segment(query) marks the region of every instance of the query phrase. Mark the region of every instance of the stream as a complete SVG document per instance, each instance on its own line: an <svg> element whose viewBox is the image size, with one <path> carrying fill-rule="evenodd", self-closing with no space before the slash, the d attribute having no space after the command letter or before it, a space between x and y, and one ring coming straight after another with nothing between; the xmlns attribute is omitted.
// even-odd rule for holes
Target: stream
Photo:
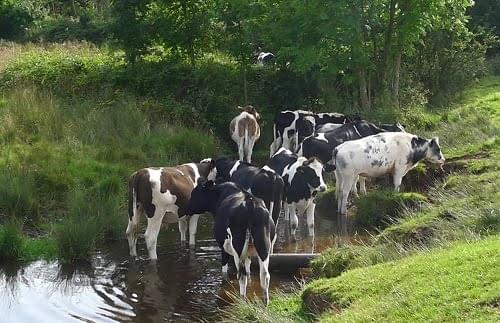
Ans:
<svg viewBox="0 0 500 323"><path fill-rule="evenodd" d="M224 279L221 272L220 251L212 235L212 216L200 216L196 248L181 245L176 225L172 225L166 230L161 230L158 241L158 262L152 265L148 259L144 240L141 236L138 241L138 252L142 258L133 261L128 255L128 245L125 239L101 247L93 256L90 263L66 265L56 262L37 261L26 265L10 263L0 265L0 322L140 322L179 321L215 321L222 308L231 302L231 297L238 294L238 285L234 271L230 270L229 281ZM286 241L286 222L280 219L279 236L274 253L306 253L319 252L333 245L334 221L329 217L316 215L316 236L313 243L311 238L303 237L306 232L305 218L299 219L298 241L294 243ZM271 271L271 298L273 289L290 290L300 281L307 277L308 270L286 270L282 272ZM247 295L251 297L260 297L261 293L257 271L252 268L252 277L248 284Z"/></svg>

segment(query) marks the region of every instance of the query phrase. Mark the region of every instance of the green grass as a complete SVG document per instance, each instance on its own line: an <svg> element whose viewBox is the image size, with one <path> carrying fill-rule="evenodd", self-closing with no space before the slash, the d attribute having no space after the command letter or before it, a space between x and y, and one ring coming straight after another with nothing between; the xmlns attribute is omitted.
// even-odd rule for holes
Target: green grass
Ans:
<svg viewBox="0 0 500 323"><path fill-rule="evenodd" d="M125 201L128 176L136 169L149 166L168 166L213 157L218 149L219 144L213 135L202 129L189 128L177 123L152 107L150 102L134 97L117 94L113 100L104 102L99 99L83 98L78 101L63 99L48 92L28 87L0 93L0 110L0 168L0 217L13 217L19 220L23 229L18 235L24 247L7 251L0 258L34 259L38 257L51 259L55 256L67 262L89 257L98 243L123 236L126 219ZM23 232L41 232L41 238L49 242L46 248Z"/></svg>
<svg viewBox="0 0 500 323"><path fill-rule="evenodd" d="M308 310L322 314L319 321L386 321L397 322L420 321L460 321L464 320L491 321L500 321L500 314L495 306L500 298L500 279L498 251L500 247L500 238L497 236L486 240L470 243L461 243L447 249L433 252L426 252L394 262L352 270L337 278L317 280L307 286L302 294L303 304Z"/></svg>

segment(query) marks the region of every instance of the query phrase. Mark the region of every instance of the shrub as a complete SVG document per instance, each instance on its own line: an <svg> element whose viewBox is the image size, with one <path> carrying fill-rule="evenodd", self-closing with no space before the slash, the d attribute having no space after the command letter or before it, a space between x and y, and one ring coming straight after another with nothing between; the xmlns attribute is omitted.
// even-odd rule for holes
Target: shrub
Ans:
<svg viewBox="0 0 500 323"><path fill-rule="evenodd" d="M31 22L33 20L28 11L20 5L11 0L3 0L0 4L0 39L13 40L18 40L24 37L25 29Z"/></svg>
<svg viewBox="0 0 500 323"><path fill-rule="evenodd" d="M357 212L355 218L355 224L361 227L372 228L385 226L396 218L406 208L413 208L421 205L427 201L426 197L418 193L402 193L390 191L372 191L367 194L362 196L354 202L357 207Z"/></svg>

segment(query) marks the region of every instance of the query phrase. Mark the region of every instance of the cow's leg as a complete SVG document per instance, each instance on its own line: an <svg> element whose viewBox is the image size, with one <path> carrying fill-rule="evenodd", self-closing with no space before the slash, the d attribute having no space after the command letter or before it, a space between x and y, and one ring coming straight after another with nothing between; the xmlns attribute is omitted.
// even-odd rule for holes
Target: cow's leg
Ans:
<svg viewBox="0 0 500 323"><path fill-rule="evenodd" d="M188 227L187 220L187 216L182 216L184 217L179 218L178 222L179 230L181 238L181 242L185 242L186 240L187 233Z"/></svg>
<svg viewBox="0 0 500 323"><path fill-rule="evenodd" d="M224 250L221 250L222 267L222 271L223 277L227 277L228 273L228 264L230 259L230 255Z"/></svg>
<svg viewBox="0 0 500 323"><path fill-rule="evenodd" d="M337 213L340 214L341 210L341 196L342 198L341 187L342 177L340 173L336 169L335 171L335 180L336 182L335 195L337 199Z"/></svg>
<svg viewBox="0 0 500 323"><path fill-rule="evenodd" d="M246 141L247 146L246 149L246 154L247 160L245 160L249 163L251 163L252 156L254 144L255 144L255 138L248 137Z"/></svg>
<svg viewBox="0 0 500 323"><path fill-rule="evenodd" d="M396 170L394 173L393 178L394 190L397 192L401 191L400 190L400 188L404 174L404 173L401 172Z"/></svg>
<svg viewBox="0 0 500 323"><path fill-rule="evenodd" d="M245 160L245 146L244 148L245 139L242 137L241 136L238 140L238 148L239 160Z"/></svg>
<svg viewBox="0 0 500 323"><path fill-rule="evenodd" d="M276 228L272 228L272 222L269 227L262 225L257 225L252 228L252 235L254 239L255 248L258 256L259 265L260 269L260 283L263 293L263 299L266 305L268 304L269 300L269 294L268 292L270 279L269 270L268 270L270 250L269 248L270 244L270 233Z"/></svg>
<svg viewBox="0 0 500 323"><path fill-rule="evenodd" d="M358 198L359 197L357 189L357 178L356 181L355 179L351 188L351 192L355 198Z"/></svg>
<svg viewBox="0 0 500 323"><path fill-rule="evenodd" d="M263 260L259 257L258 256L260 271L260 285L262 289L263 293L263 299L266 306L269 302L269 290L270 276L268 267L269 265L269 256Z"/></svg>
<svg viewBox="0 0 500 323"><path fill-rule="evenodd" d="M340 224L341 222L340 229L342 234L345 235L347 234L347 203L350 191L350 189L352 186L353 182L355 182L356 177L354 174L350 173L348 174L344 174L342 177L341 192L342 196L341 207L341 211L339 215L340 219Z"/></svg>
<svg viewBox="0 0 500 323"><path fill-rule="evenodd" d="M191 216L189 222L189 244L190 246L194 246L195 244L195 238L197 230L197 225L200 214L195 214Z"/></svg>
<svg viewBox="0 0 500 323"><path fill-rule="evenodd" d="M228 226L227 231L227 237L223 245L223 249L229 254L233 256L234 263L237 270L237 277L239 282L240 292L240 296L246 297L247 276L244 262L247 256L248 242L249 242L246 233L246 229L233 231Z"/></svg>
<svg viewBox="0 0 500 323"><path fill-rule="evenodd" d="M367 193L366 188L366 178L362 176L359 176L360 188L360 192L364 195L368 194Z"/></svg>
<svg viewBox="0 0 500 323"><path fill-rule="evenodd" d="M248 255L245 259L245 266L246 276L247 274L248 278L251 278L250 274L251 274L250 268L251 266L251 257Z"/></svg>
<svg viewBox="0 0 500 323"><path fill-rule="evenodd" d="M307 217L308 232L309 236L314 237L314 220L315 204L313 201L308 207L306 211Z"/></svg>
<svg viewBox="0 0 500 323"><path fill-rule="evenodd" d="M134 208L132 218L129 218L128 225L126 230L127 240L128 238L130 256L135 257L137 256L137 252L136 247L138 235L139 225L140 221L140 217L143 212L139 209L138 208Z"/></svg>
<svg viewBox="0 0 500 323"><path fill-rule="evenodd" d="M298 218L296 212L296 208L294 204L292 203L293 204L288 204L290 220L291 232L293 241L296 241L296 230L298 226Z"/></svg>
<svg viewBox="0 0 500 323"><path fill-rule="evenodd" d="M166 210L161 208L156 208L155 213L154 211L154 216L150 218L148 216L148 221L147 228L145 234L145 238L148 251L151 260L157 260L157 250L156 252L158 234L160 230L162 221L165 214Z"/></svg>

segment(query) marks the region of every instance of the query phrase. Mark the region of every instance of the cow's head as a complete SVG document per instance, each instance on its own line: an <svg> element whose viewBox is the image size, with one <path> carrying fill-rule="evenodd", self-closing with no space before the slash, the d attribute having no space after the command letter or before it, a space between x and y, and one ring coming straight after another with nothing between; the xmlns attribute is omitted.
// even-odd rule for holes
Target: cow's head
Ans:
<svg viewBox="0 0 500 323"><path fill-rule="evenodd" d="M200 174L201 177L205 177L209 180L215 180L217 173L215 161L211 158L207 158L202 160L201 160L199 164L198 165L198 170Z"/></svg>
<svg viewBox="0 0 500 323"><path fill-rule="evenodd" d="M315 157L312 157L303 161L301 165L297 169L297 173L301 175L303 179L307 184L309 188L310 188L314 196L318 192L322 192L326 190L326 184L325 184L322 176L323 166L321 162Z"/></svg>
<svg viewBox="0 0 500 323"><path fill-rule="evenodd" d="M197 182L197 186L192 190L190 199L187 205L186 210L186 215L200 214L212 210L213 205L217 199L216 196L215 186L214 182L203 177L200 177Z"/></svg>
<svg viewBox="0 0 500 323"><path fill-rule="evenodd" d="M429 140L428 141L428 148L426 151L425 159L433 163L442 164L444 164L445 160L445 159L441 151L441 149L439 143L439 137L435 137Z"/></svg>
<svg viewBox="0 0 500 323"><path fill-rule="evenodd" d="M225 182L230 180L230 171L236 162L226 157L220 157L215 160L215 165L217 177L217 182Z"/></svg>
<svg viewBox="0 0 500 323"><path fill-rule="evenodd" d="M258 121L260 119L260 115L252 105L248 105L244 107L239 106L237 107L238 109L246 112L255 116L255 117Z"/></svg>

